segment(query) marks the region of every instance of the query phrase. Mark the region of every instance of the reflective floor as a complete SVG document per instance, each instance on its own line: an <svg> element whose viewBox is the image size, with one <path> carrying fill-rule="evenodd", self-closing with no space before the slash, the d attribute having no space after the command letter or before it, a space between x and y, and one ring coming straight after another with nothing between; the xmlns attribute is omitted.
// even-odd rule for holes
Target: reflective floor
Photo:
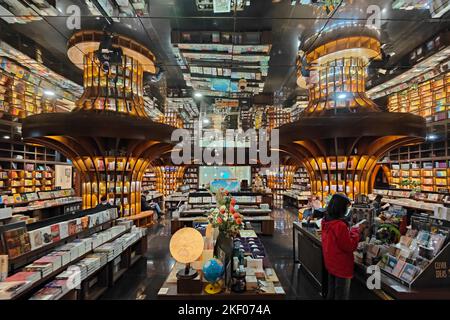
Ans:
<svg viewBox="0 0 450 320"><path fill-rule="evenodd" d="M102 299L156 299L159 290L170 271L174 262L169 252L170 230L170 220L166 218L149 229L148 251L145 255L146 259L142 259L126 272L118 282L102 296ZM288 299L322 299L319 290L301 267L293 263L292 240L292 224L296 217L293 210L279 209L272 212L275 220L275 232L273 236L261 236L262 240L283 287L286 292ZM358 281L352 281L351 299L370 299L374 298Z"/></svg>

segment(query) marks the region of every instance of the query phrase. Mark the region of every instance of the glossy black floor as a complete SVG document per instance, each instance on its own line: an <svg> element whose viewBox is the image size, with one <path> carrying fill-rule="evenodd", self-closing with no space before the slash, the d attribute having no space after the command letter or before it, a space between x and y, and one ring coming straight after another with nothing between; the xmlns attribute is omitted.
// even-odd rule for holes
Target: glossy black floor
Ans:
<svg viewBox="0 0 450 320"><path fill-rule="evenodd" d="M142 259L126 272L118 282L102 296L102 299L123 299L127 300L142 299L156 299L159 290L170 271L174 262L169 252L170 230L170 222L168 218L154 225L149 231L148 250L144 259ZM292 210L284 209L279 209L272 212L275 220L275 232L273 236L266 236L261 238L288 298L305 300L316 299L322 299L318 289L310 279L302 268L293 263L292 242L292 224L296 217ZM352 282L351 299L375 299L372 295L357 281Z"/></svg>

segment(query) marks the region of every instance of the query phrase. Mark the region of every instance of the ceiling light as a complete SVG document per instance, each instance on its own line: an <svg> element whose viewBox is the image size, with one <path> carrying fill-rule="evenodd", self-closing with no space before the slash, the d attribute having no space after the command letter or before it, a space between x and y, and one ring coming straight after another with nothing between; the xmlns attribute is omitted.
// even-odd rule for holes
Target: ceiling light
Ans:
<svg viewBox="0 0 450 320"><path fill-rule="evenodd" d="M427 136L427 140L436 140L437 138L437 136L433 134L431 134Z"/></svg>
<svg viewBox="0 0 450 320"><path fill-rule="evenodd" d="M337 98L339 99L343 99L347 98L347 94L346 93L342 93L338 95Z"/></svg>
<svg viewBox="0 0 450 320"><path fill-rule="evenodd" d="M49 96L53 96L56 94L54 92L49 90L45 90L44 93L44 94Z"/></svg>
<svg viewBox="0 0 450 320"><path fill-rule="evenodd" d="M194 95L194 97L199 98L201 98L203 96L202 93L198 92L195 92Z"/></svg>
<svg viewBox="0 0 450 320"><path fill-rule="evenodd" d="M210 122L211 121L207 118L204 118L203 120L203 124L209 124Z"/></svg>
<svg viewBox="0 0 450 320"><path fill-rule="evenodd" d="M9 139L12 138L8 135L5 135L4 134L3 139Z"/></svg>

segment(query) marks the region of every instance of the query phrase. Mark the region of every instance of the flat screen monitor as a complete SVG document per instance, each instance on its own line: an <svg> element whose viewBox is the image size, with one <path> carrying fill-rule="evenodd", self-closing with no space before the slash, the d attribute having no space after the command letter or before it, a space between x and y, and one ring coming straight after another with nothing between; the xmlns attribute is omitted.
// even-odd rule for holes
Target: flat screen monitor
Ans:
<svg viewBox="0 0 450 320"><path fill-rule="evenodd" d="M240 185L243 180L247 180L248 185L251 183L251 166L199 166L199 187L206 187L211 186L213 190L222 187L227 190L235 192L240 190Z"/></svg>

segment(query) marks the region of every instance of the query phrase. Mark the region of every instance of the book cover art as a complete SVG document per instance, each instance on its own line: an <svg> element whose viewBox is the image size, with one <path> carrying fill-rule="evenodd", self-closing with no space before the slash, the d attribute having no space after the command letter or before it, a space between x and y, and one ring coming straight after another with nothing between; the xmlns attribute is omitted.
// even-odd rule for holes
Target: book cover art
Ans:
<svg viewBox="0 0 450 320"><path fill-rule="evenodd" d="M69 223L66 221L59 223L59 229L60 239L63 239L68 237L69 235Z"/></svg>
<svg viewBox="0 0 450 320"><path fill-rule="evenodd" d="M389 255L388 255L385 267L386 268L384 269L390 273L392 273L394 269L398 262L398 259L393 256Z"/></svg>
<svg viewBox="0 0 450 320"><path fill-rule="evenodd" d="M10 230L4 232L4 238L9 258L14 258L30 251L31 249L30 239L25 227L21 227L23 228L18 228Z"/></svg>
<svg viewBox="0 0 450 320"><path fill-rule="evenodd" d="M42 236L44 244L45 245L49 244L53 242L52 238L52 234L50 226L48 226L40 229L42 233Z"/></svg>
<svg viewBox="0 0 450 320"><path fill-rule="evenodd" d="M77 218L76 221L76 233L78 233L82 231L83 230L82 225L81 218Z"/></svg>
<svg viewBox="0 0 450 320"><path fill-rule="evenodd" d="M89 216L85 216L81 218L81 223L83 231L84 229L88 229L89 227Z"/></svg>
<svg viewBox="0 0 450 320"><path fill-rule="evenodd" d="M51 230L52 240L52 242L56 242L61 240L60 235L59 224L54 224L50 226Z"/></svg>
<svg viewBox="0 0 450 320"><path fill-rule="evenodd" d="M397 263L393 269L392 274L397 277L400 277L401 272L402 272L404 267L406 263L404 260L400 260L400 258Z"/></svg>
<svg viewBox="0 0 450 320"><path fill-rule="evenodd" d="M69 236L74 235L77 233L77 224L76 220L72 220L68 222L68 224Z"/></svg>
<svg viewBox="0 0 450 320"><path fill-rule="evenodd" d="M400 278L405 281L409 283L411 283L419 272L420 272L420 269L416 266L413 265L409 263L406 263L400 275Z"/></svg>
<svg viewBox="0 0 450 320"><path fill-rule="evenodd" d="M44 244L43 238L42 231L41 229L36 229L38 230L34 230L27 233L29 233L31 248L31 250L34 250L39 248L43 246Z"/></svg>

